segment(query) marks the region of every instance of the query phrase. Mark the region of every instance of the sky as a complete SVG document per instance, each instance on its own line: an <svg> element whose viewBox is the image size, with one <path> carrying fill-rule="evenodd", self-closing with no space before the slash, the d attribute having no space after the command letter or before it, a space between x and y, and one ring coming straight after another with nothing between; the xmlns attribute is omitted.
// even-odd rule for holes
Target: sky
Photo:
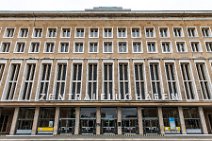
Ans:
<svg viewBox="0 0 212 141"><path fill-rule="evenodd" d="M134 10L212 10L212 0L0 0L0 10L29 10L33 11L40 10L59 10L63 11L70 10L83 10L87 8L87 9L98 6L120 6L124 8L128 8Z"/></svg>

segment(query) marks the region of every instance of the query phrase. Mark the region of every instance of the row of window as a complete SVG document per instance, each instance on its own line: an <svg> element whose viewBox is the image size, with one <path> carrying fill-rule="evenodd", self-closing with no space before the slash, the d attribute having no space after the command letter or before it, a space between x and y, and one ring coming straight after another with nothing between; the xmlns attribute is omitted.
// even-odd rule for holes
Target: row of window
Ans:
<svg viewBox="0 0 212 141"><path fill-rule="evenodd" d="M161 47L162 53L171 53L173 52L173 48L171 44L171 42L166 41L162 41L164 42L161 42ZM98 53L99 51L99 43L95 41L92 41L88 43L88 52L91 53ZM28 52L31 53L38 53L40 52L41 44L40 42L31 42L30 45ZM43 52L46 53L51 53L55 52L55 42L45 42ZM59 53L68 53L70 49L70 42L60 42L58 50ZM78 42L74 42L73 52L76 53L84 53L84 42L76 41ZM132 44L132 52L135 53L142 53L143 51L142 43L137 41L133 41ZM122 41L117 43L118 51L118 53L128 53L128 43ZM200 42L196 41L192 41L191 43L190 41L190 45L192 52L203 52L203 50L200 44ZM25 52L26 44L25 42L17 42L15 47L14 49L14 53L23 53ZM103 43L103 53L113 53L113 42L107 41ZM147 42L146 47L147 45L147 52L152 53L157 53L158 51L157 47L156 42L152 41L151 42ZM183 41L178 41L180 42L176 42L176 48L177 52L188 52L188 50L185 42ZM0 49L0 53L8 53L10 52L11 42L2 42ZM207 52L212 52L212 42L208 41L209 42L205 42L205 47Z"/></svg>
<svg viewBox="0 0 212 141"><path fill-rule="evenodd" d="M145 27L144 31L145 33L146 38L152 38L156 37L156 31L154 27ZM161 38L165 38L170 37L169 27L160 27L159 30L159 34ZM190 37L198 37L198 32L196 27L188 27L186 28L187 32L187 36ZM48 28L46 32L46 37L49 38L56 38L57 36L57 32L58 28ZM118 27L117 30L117 37L120 38L127 38L127 28L122 27ZM176 37L184 37L183 27L173 27L173 36ZM71 28L61 28L60 37L63 38L70 38L71 36ZM14 27L8 27L5 29L4 36L6 38L10 38L14 37L15 29ZM134 38L140 38L141 36L141 28L137 27L133 27L135 28L131 28L131 37ZM43 28L33 28L32 38L41 38L43 35ZM103 29L103 37L106 38L113 38L113 28L108 27ZM75 33L74 37L77 38L84 38L85 36L85 28L75 28ZM89 28L89 38L99 38L99 28ZM27 38L29 34L29 28L20 28L19 30L18 37L21 38ZM200 28L203 37L211 37L211 32L210 27L202 27Z"/></svg>
<svg viewBox="0 0 212 141"><path fill-rule="evenodd" d="M184 90L185 96L187 100L198 100L199 98L195 83L191 64L187 61L180 62L180 68L177 68L174 62L165 62L165 72L162 72L160 68L159 61L150 61L148 69L147 71L144 62L140 61L134 62L134 68L129 68L129 62L121 61L118 64L118 70L114 70L114 63L111 61L103 61L102 72L101 76L99 74L99 64L96 60L90 61L86 65L86 69L83 70L83 62L75 60L71 67L71 74L70 91L66 92L68 66L66 62L58 62L56 68L52 68L52 61L42 62L39 73L40 74L37 86L35 86L35 76L37 68L37 63L27 63L25 67L21 88L19 96L19 100L30 100L33 91L33 87L36 87L36 100L63 100L67 92L70 100L81 100L82 94L83 81L86 79L86 85L85 100L98 100L100 95L102 100L132 100L130 76L131 75L135 76L133 81L135 86L135 94L136 100L164 100L168 99L173 100L182 100L178 79L178 75L182 77L182 83ZM17 63L11 63L8 73L7 80L3 94L2 100L11 100L15 99L15 93L21 69L21 63L15 62ZM201 99L212 99L211 82L205 62L196 61L195 64L195 68L200 86L202 97ZM5 63L0 63L0 80L2 79L5 68ZM163 79L167 80L168 93L164 95L163 83ZM102 77L102 92L98 92L99 76ZM147 81L146 77L150 77L151 90L149 94L147 88ZM114 87L115 79L118 79L118 94L115 94ZM54 89L52 95L49 88L53 79L54 79ZM53 74L52 73L53 69L55 69L55 78L51 78ZM86 73L87 77L83 79L83 73ZM176 69L180 69L180 74L177 74ZM162 78L162 73L165 73L166 78ZM133 69L133 74L129 70Z"/></svg>

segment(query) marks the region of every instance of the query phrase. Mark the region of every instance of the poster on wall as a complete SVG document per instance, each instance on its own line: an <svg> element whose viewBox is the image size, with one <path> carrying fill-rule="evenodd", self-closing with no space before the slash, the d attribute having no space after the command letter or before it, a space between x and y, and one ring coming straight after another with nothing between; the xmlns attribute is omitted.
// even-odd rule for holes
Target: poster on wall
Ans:
<svg viewBox="0 0 212 141"><path fill-rule="evenodd" d="M170 129L172 130L176 130L176 127L175 118L171 117L169 119Z"/></svg>

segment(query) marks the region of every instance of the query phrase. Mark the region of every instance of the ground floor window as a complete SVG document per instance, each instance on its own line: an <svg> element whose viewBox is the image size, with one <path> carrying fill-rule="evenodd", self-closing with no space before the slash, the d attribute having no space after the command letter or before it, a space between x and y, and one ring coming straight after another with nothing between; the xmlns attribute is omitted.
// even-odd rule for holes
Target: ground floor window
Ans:
<svg viewBox="0 0 212 141"><path fill-rule="evenodd" d="M162 111L163 111L163 115L164 127L165 133L173 133L171 134L181 133L180 122L178 108L163 108Z"/></svg>
<svg viewBox="0 0 212 141"><path fill-rule="evenodd" d="M35 108L20 108L18 117L17 122L17 127L16 134L28 134L30 135L32 131L32 127L34 118Z"/></svg>
<svg viewBox="0 0 212 141"><path fill-rule="evenodd" d="M38 126L37 133L40 134L53 134L54 128L54 124L55 112L55 108L40 108L40 111L38 120L38 124L37 128Z"/></svg>
<svg viewBox="0 0 212 141"><path fill-rule="evenodd" d="M122 133L125 134L138 134L138 122L137 113L137 109L135 108L122 108Z"/></svg>
<svg viewBox="0 0 212 141"><path fill-rule="evenodd" d="M189 107L187 108L183 108L184 119L185 121L186 131L189 135L189 133L191 134L202 133L201 127L201 123L198 110L197 108L193 108Z"/></svg>
<svg viewBox="0 0 212 141"><path fill-rule="evenodd" d="M0 135L2 135L9 134L11 126L13 116L14 112L14 108L1 108L0 111Z"/></svg>
<svg viewBox="0 0 212 141"><path fill-rule="evenodd" d="M59 125L59 134L74 134L75 122L75 108L60 108L60 112Z"/></svg>
<svg viewBox="0 0 212 141"><path fill-rule="evenodd" d="M159 124L158 113L158 109L156 108L143 108L142 111L143 118L143 122L144 134L159 134L160 132Z"/></svg>
<svg viewBox="0 0 212 141"><path fill-rule="evenodd" d="M117 109L115 108L101 108L101 134L117 134Z"/></svg>
<svg viewBox="0 0 212 141"><path fill-rule="evenodd" d="M95 134L96 132L96 108L81 108L80 111L80 133L83 134Z"/></svg>

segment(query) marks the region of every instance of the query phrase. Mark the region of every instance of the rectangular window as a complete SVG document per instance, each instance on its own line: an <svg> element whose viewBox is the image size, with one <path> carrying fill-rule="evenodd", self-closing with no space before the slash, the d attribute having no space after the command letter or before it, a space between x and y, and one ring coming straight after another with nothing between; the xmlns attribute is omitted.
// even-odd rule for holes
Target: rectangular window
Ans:
<svg viewBox="0 0 212 141"><path fill-rule="evenodd" d="M52 42L47 42L45 46L45 51L43 52L48 53L53 53L54 49L54 45L56 45Z"/></svg>
<svg viewBox="0 0 212 141"><path fill-rule="evenodd" d="M25 43L23 42L18 42L16 45L15 51L13 52L22 53L23 53L25 48Z"/></svg>
<svg viewBox="0 0 212 141"><path fill-rule="evenodd" d="M167 37L168 37L168 28L162 28L158 29L160 30L160 37L164 37L162 38Z"/></svg>
<svg viewBox="0 0 212 141"><path fill-rule="evenodd" d="M119 63L119 99L128 100L126 99L131 99L129 89L129 77L128 68L128 64L126 63Z"/></svg>
<svg viewBox="0 0 212 141"><path fill-rule="evenodd" d="M147 39L148 38L153 37L155 37L154 28L146 28L145 32L146 34Z"/></svg>
<svg viewBox="0 0 212 141"><path fill-rule="evenodd" d="M135 89L136 87L135 91L135 95L137 100L145 99L145 86L144 71L143 64L141 63L136 63L134 64L135 78Z"/></svg>
<svg viewBox="0 0 212 141"><path fill-rule="evenodd" d="M181 70L183 78L183 80L185 91L187 98L188 99L195 99L194 86L193 81L191 77L191 71L189 67L189 63L181 63Z"/></svg>
<svg viewBox="0 0 212 141"><path fill-rule="evenodd" d="M185 46L185 42L176 42L177 51L180 52L187 52L187 50Z"/></svg>
<svg viewBox="0 0 212 141"><path fill-rule="evenodd" d="M55 28L48 28L48 32L47 37L51 37L50 38L52 37L56 37L57 35L57 29Z"/></svg>
<svg viewBox="0 0 212 141"><path fill-rule="evenodd" d="M170 53L171 51L170 42L162 42L161 44L163 54L164 53Z"/></svg>
<svg viewBox="0 0 212 141"><path fill-rule="evenodd" d="M72 87L71 91L71 95L70 99L79 100L81 99L81 93L82 77L82 64L80 63L76 63L74 64L73 65L72 78L72 80L71 89Z"/></svg>
<svg viewBox="0 0 212 141"><path fill-rule="evenodd" d="M212 52L212 42L205 42L206 50L208 52Z"/></svg>
<svg viewBox="0 0 212 141"><path fill-rule="evenodd" d="M111 63L104 63L104 68L103 72L104 70L103 74L104 72L103 81L103 93L104 91L102 99L106 100L110 100L114 99L113 86L113 64Z"/></svg>
<svg viewBox="0 0 212 141"><path fill-rule="evenodd" d="M70 28L62 28L61 35L62 38L69 38L71 36L71 32Z"/></svg>
<svg viewBox="0 0 212 141"><path fill-rule="evenodd" d="M138 28L132 28L132 34L131 32L132 38L139 38L141 36L140 33L140 29Z"/></svg>
<svg viewBox="0 0 212 141"><path fill-rule="evenodd" d="M125 42L120 42L118 43L119 53L127 53L128 51L127 47L127 43Z"/></svg>
<svg viewBox="0 0 212 141"><path fill-rule="evenodd" d="M104 38L112 38L113 37L113 33L112 28L104 28Z"/></svg>
<svg viewBox="0 0 212 141"><path fill-rule="evenodd" d="M5 64L0 64L0 83L1 81L2 80L5 67Z"/></svg>
<svg viewBox="0 0 212 141"><path fill-rule="evenodd" d="M89 45L89 53L97 53L98 51L98 42L90 42Z"/></svg>
<svg viewBox="0 0 212 141"><path fill-rule="evenodd" d="M97 85L97 79L98 71L97 64L93 63L89 64L88 65L88 75L87 94L86 99L88 100L93 99L94 101L97 97L97 88L98 90Z"/></svg>
<svg viewBox="0 0 212 141"><path fill-rule="evenodd" d="M150 63L150 74L151 78L152 90L154 99L161 99L162 97L161 92L162 94L161 89L160 79L159 68L159 64L157 63Z"/></svg>
<svg viewBox="0 0 212 141"><path fill-rule="evenodd" d="M20 64L11 64L11 67L9 75L8 83L7 88L5 92L6 92L6 96L5 99L8 100L12 100L14 97L15 92L17 83L20 70Z"/></svg>
<svg viewBox="0 0 212 141"><path fill-rule="evenodd" d="M39 42L32 42L30 47L30 51L28 52L34 53L38 53L39 52L40 44Z"/></svg>
<svg viewBox="0 0 212 141"><path fill-rule="evenodd" d="M211 35L211 33L209 27L203 27L202 29L202 33L203 37L210 37Z"/></svg>
<svg viewBox="0 0 212 141"><path fill-rule="evenodd" d="M21 28L19 33L19 37L24 38L28 37L28 28Z"/></svg>
<svg viewBox="0 0 212 141"><path fill-rule="evenodd" d="M33 36L34 38L38 38L42 37L42 28L34 28Z"/></svg>
<svg viewBox="0 0 212 141"><path fill-rule="evenodd" d="M39 100L46 100L48 97L48 93L50 80L51 70L51 64L45 63L43 64L42 65L41 74L40 83L39 98Z"/></svg>
<svg viewBox="0 0 212 141"><path fill-rule="evenodd" d="M76 30L75 37L80 38L84 38L85 34L85 32L84 28L76 28Z"/></svg>
<svg viewBox="0 0 212 141"><path fill-rule="evenodd" d="M183 32L181 27L176 27L178 28L173 28L175 38L176 37L183 37Z"/></svg>
<svg viewBox="0 0 212 141"><path fill-rule="evenodd" d="M142 52L141 42L133 42L133 53L138 53Z"/></svg>
<svg viewBox="0 0 212 141"><path fill-rule="evenodd" d="M157 52L156 47L156 43L154 42L147 42L148 52L152 53L156 53Z"/></svg>
<svg viewBox="0 0 212 141"><path fill-rule="evenodd" d="M66 78L67 64L65 63L59 63L57 66L57 70L56 74L57 72L56 81L55 91L54 98L56 100L63 100L63 98L65 94L65 90Z"/></svg>
<svg viewBox="0 0 212 141"><path fill-rule="evenodd" d="M20 99L23 100L29 100L31 96L33 85L35 75L36 65L37 64L27 64L26 71L24 79L25 79L23 85L23 91L22 91Z"/></svg>
<svg viewBox="0 0 212 141"><path fill-rule="evenodd" d="M84 46L83 42L77 42L76 41L75 46L74 52L77 53L83 53L84 51Z"/></svg>
<svg viewBox="0 0 212 141"><path fill-rule="evenodd" d="M9 53L11 43L9 42L4 42L3 44L2 42L1 49L0 51L5 53Z"/></svg>
<svg viewBox="0 0 212 141"><path fill-rule="evenodd" d="M125 28L118 28L118 38L126 38L127 36L127 29Z"/></svg>
<svg viewBox="0 0 212 141"><path fill-rule="evenodd" d="M200 43L198 42L191 42L192 53L193 52L201 52L201 50Z"/></svg>
<svg viewBox="0 0 212 141"><path fill-rule="evenodd" d="M13 28L7 28L5 34L4 38L5 37L10 38L14 36L15 29Z"/></svg>
<svg viewBox="0 0 212 141"><path fill-rule="evenodd" d="M59 52L62 53L67 53L69 50L69 43L67 42L62 42L61 41L60 46Z"/></svg>
<svg viewBox="0 0 212 141"><path fill-rule="evenodd" d="M90 31L90 36L88 37L93 38L98 38L99 35L98 28L91 28Z"/></svg>
<svg viewBox="0 0 212 141"><path fill-rule="evenodd" d="M104 47L103 52L106 53L112 53L113 51L113 49L112 42L104 42Z"/></svg>
<svg viewBox="0 0 212 141"><path fill-rule="evenodd" d="M165 63L166 76L168 84L168 87L170 99L177 100L179 99L178 95L177 86L176 75L174 65L174 63Z"/></svg>
<svg viewBox="0 0 212 141"><path fill-rule="evenodd" d="M204 99L211 99L211 92L209 84L210 85L208 78L208 75L206 69L206 67L204 63L196 63L196 67L198 74L199 81L201 85L201 88Z"/></svg>
<svg viewBox="0 0 212 141"><path fill-rule="evenodd" d="M197 36L196 29L194 28L188 28L187 30L189 38L190 37L196 37Z"/></svg>

